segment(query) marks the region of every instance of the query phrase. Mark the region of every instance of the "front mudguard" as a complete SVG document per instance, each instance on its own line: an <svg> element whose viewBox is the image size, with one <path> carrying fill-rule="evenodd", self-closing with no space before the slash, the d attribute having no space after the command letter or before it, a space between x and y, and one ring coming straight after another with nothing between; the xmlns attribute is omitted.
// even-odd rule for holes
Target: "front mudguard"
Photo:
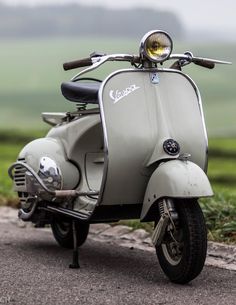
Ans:
<svg viewBox="0 0 236 305"><path fill-rule="evenodd" d="M140 219L144 220L148 213L151 207L158 199L163 197L178 198L193 198L208 197L213 196L213 192L211 186L207 177L205 173L199 166L194 163L190 161L173 160L163 163L155 170L150 179L147 186L144 198L143 206Z"/></svg>

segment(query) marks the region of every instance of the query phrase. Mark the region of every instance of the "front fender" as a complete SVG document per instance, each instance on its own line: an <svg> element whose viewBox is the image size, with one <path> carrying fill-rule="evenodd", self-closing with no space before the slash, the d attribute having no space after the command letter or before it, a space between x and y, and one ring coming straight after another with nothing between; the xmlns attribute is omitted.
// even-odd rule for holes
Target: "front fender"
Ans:
<svg viewBox="0 0 236 305"><path fill-rule="evenodd" d="M211 186L207 177L203 170L197 165L190 161L172 160L165 163L163 163L155 170L150 179L147 186L144 198L143 206L141 214L141 220L143 220L146 216L153 203L158 199L163 197L178 198L191 198L208 197L213 195L213 192Z"/></svg>

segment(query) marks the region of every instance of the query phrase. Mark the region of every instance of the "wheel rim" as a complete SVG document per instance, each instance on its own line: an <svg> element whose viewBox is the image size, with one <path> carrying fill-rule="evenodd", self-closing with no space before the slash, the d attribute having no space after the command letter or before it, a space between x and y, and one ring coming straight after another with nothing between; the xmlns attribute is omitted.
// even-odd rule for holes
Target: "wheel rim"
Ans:
<svg viewBox="0 0 236 305"><path fill-rule="evenodd" d="M70 230L70 223L66 222L62 222L58 223L57 222L55 223L58 231L61 235L62 236L64 236L68 234Z"/></svg>
<svg viewBox="0 0 236 305"><path fill-rule="evenodd" d="M184 245L183 238L182 230L175 231L173 234L171 231L172 230L167 230L167 237L165 241L161 244L163 253L167 261L173 266L175 266L179 264L182 258Z"/></svg>

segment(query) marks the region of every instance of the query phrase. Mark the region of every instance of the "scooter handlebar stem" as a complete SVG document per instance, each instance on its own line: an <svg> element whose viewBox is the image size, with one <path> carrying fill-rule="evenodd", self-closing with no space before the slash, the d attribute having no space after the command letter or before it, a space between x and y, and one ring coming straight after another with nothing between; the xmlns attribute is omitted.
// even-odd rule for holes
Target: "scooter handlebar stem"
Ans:
<svg viewBox="0 0 236 305"><path fill-rule="evenodd" d="M108 61L121 61L125 62L126 61L132 63L130 64L140 63L140 57L136 55L124 54L110 54L112 55L99 56L91 57L92 65L89 67L81 71L72 78L71 81L75 81L82 75L93 70L94 70L103 64Z"/></svg>

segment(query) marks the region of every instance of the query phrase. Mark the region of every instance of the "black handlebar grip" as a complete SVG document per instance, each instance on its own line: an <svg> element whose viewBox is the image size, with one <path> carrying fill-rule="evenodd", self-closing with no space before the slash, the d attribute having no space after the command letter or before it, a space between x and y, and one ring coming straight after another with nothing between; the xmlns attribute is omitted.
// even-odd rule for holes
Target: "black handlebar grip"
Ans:
<svg viewBox="0 0 236 305"><path fill-rule="evenodd" d="M92 58L85 58L83 59L77 60L69 62L63 64L63 67L65 71L70 70L77 68L88 66L91 66L93 63L91 59Z"/></svg>
<svg viewBox="0 0 236 305"><path fill-rule="evenodd" d="M215 63L207 60L201 59L194 59L193 62L197 65L210 69L213 69L215 67Z"/></svg>

